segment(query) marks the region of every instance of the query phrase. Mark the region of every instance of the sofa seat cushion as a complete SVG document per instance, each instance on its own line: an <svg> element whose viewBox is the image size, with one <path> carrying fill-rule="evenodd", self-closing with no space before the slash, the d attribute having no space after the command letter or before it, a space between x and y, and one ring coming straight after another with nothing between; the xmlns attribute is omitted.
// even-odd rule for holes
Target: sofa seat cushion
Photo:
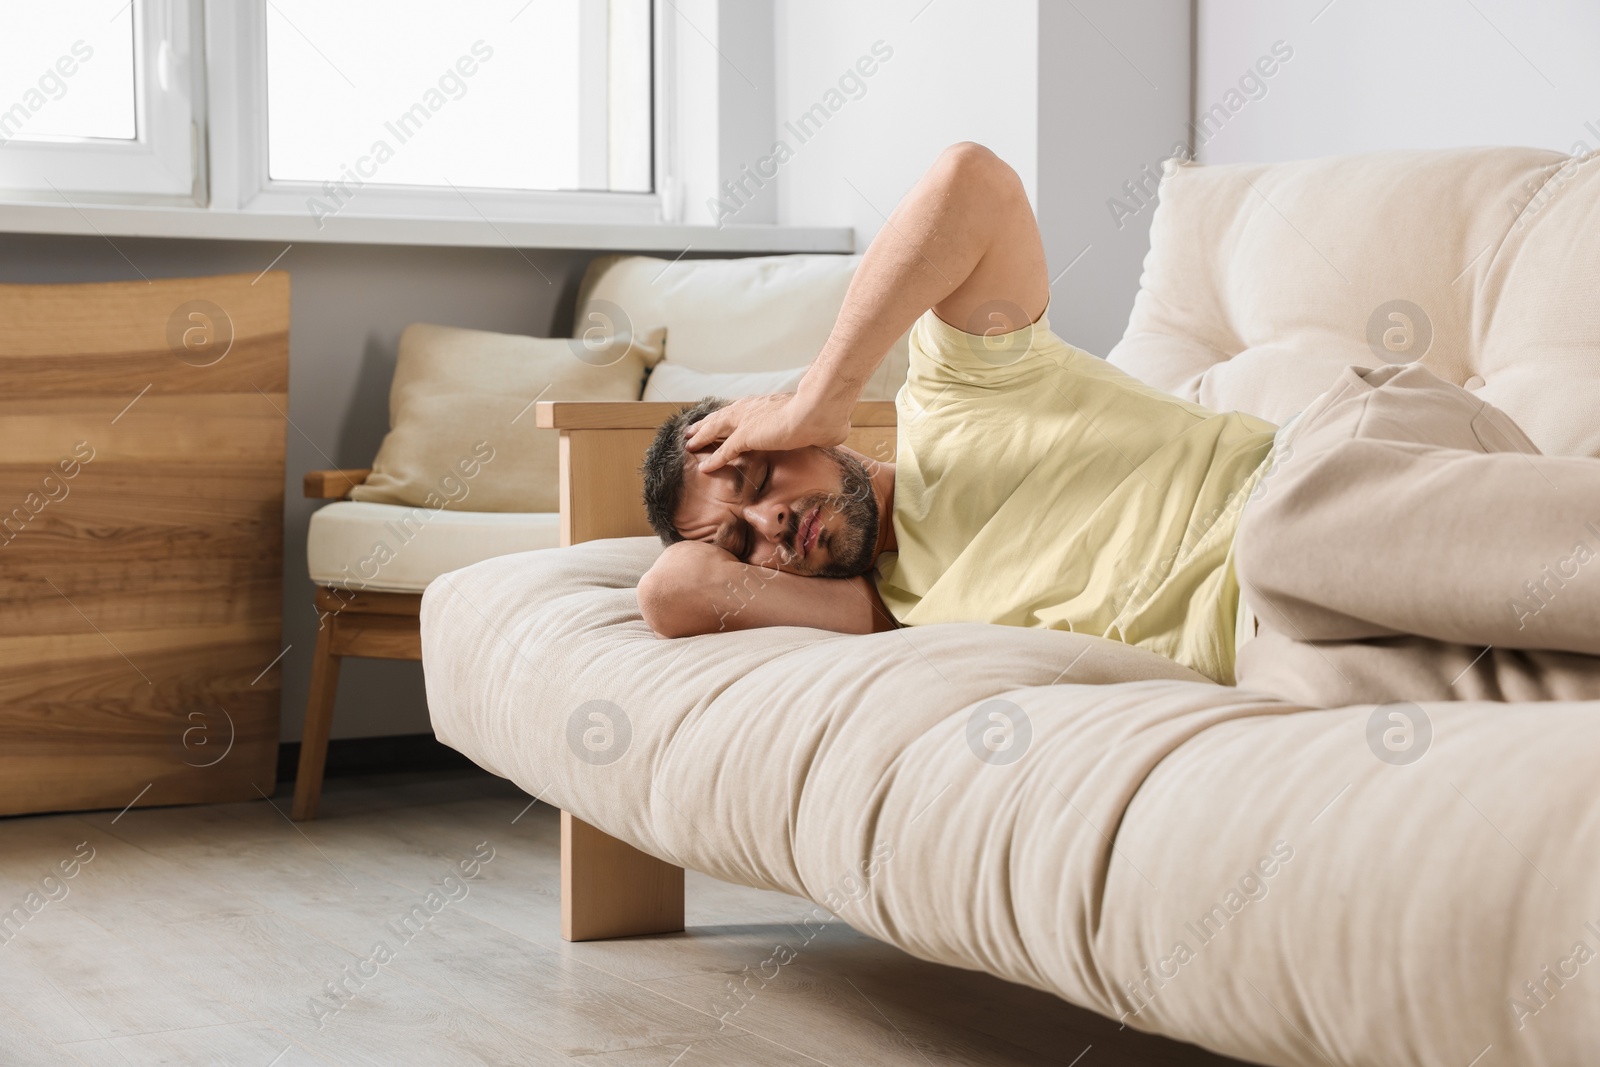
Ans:
<svg viewBox="0 0 1600 1067"><path fill-rule="evenodd" d="M444 510L356 501L336 501L321 508L311 516L307 542L308 570L314 583L348 589L399 592L420 592L440 574L497 556L560 545L560 519L557 513L474 512Z"/></svg>
<svg viewBox="0 0 1600 1067"><path fill-rule="evenodd" d="M1592 1062L1600 983L1584 973L1540 1005L1521 988L1547 965L1572 975L1575 941L1599 946L1592 903L1600 897L1600 801L1591 765L1600 745L1600 704L1431 704L1415 709L1432 723L1423 759L1398 765L1380 738L1391 723L1372 705L1318 711L1206 681L1157 656L1090 636L962 623L856 637L788 627L663 642L640 619L633 586L661 549L652 539L625 539L494 559L439 577L424 595L421 618L428 705L438 737L489 769L645 852L724 879L809 897L861 930L931 960L990 972L1150 1030L1255 1062L1280 1065L1373 1064L1462 1067L1492 1044L1499 1063L1558 1064Z"/></svg>

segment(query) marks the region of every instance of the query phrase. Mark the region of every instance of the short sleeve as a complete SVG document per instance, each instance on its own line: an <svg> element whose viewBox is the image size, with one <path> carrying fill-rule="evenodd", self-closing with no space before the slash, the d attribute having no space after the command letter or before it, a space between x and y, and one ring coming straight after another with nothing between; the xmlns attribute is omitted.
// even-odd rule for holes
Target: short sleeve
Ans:
<svg viewBox="0 0 1600 1067"><path fill-rule="evenodd" d="M972 334L946 323L930 309L917 321L910 334L908 380L915 386L930 386L936 391L953 384L964 384L982 387L1009 381L1036 360L1040 346L1035 342L1053 338L1045 316L1022 329L1004 333Z"/></svg>

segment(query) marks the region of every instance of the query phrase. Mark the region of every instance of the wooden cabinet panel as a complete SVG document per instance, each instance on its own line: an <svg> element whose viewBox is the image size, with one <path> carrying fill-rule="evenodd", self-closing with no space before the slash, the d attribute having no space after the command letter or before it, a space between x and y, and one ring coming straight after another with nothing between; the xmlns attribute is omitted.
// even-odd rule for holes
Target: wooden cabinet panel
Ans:
<svg viewBox="0 0 1600 1067"><path fill-rule="evenodd" d="M0 814L245 799L273 789L278 735L284 451L287 405L289 276L270 274L70 286L0 286Z"/></svg>

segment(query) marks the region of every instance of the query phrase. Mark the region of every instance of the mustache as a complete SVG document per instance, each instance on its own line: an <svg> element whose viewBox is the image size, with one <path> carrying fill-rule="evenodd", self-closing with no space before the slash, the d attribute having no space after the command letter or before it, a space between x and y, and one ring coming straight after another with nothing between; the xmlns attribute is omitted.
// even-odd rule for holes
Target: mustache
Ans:
<svg viewBox="0 0 1600 1067"><path fill-rule="evenodd" d="M796 502L791 509L781 547L785 555L785 563L799 559L799 533L801 522L817 507L830 504L838 499L832 494L814 494Z"/></svg>

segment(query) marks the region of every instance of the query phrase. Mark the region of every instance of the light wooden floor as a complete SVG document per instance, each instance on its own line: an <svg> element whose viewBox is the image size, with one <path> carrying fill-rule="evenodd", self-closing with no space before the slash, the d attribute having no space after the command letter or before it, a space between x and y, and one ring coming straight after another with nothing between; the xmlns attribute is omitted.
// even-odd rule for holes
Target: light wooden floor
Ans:
<svg viewBox="0 0 1600 1067"><path fill-rule="evenodd" d="M786 896L734 887L689 873L687 934L575 945L559 940L557 814L496 779L475 772L330 780L320 821L298 828L284 817L288 797L231 805L0 819L0 911L45 902L0 945L0 1063L305 1065L312 1064L588 1064L597 1067L670 1067L918 1064L1219 1067L1234 1062L1128 1030L1051 997L981 975L920 962L834 922L808 942L794 925L811 906ZM768 959L780 943L799 952L725 1021L724 983ZM495 854L465 891L445 879L486 840ZM457 899L434 898L439 909L396 933L402 918L442 883ZM72 879L43 882L82 842L94 855ZM347 992L338 1012L325 986L342 980ZM380 941L393 953L387 962L364 964Z"/></svg>

